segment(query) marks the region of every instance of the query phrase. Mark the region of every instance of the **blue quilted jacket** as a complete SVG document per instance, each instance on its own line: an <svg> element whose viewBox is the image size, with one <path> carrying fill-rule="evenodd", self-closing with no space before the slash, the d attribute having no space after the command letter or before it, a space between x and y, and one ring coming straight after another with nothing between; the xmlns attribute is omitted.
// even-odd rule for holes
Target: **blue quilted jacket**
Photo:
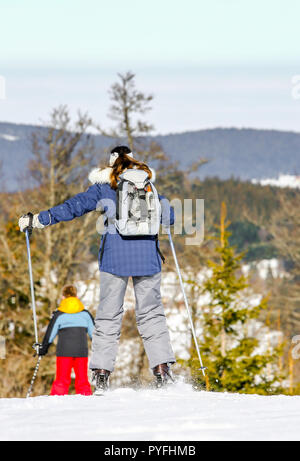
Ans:
<svg viewBox="0 0 300 461"><path fill-rule="evenodd" d="M104 237L102 236L99 253L99 263L100 271L107 272L119 276L150 276L161 271L161 258L157 250L156 241L155 237L151 236L141 237L123 237L116 232L113 224L109 224L107 230L104 249L102 259L100 258ZM89 187L87 191L76 195L63 203L39 214L39 220L44 226L53 225L62 221L69 221L74 219L94 210L99 209L99 205L104 211L107 218L114 218L115 209L107 205L109 199L116 205L116 191L112 189L109 182L111 168L106 168L103 170L93 170L89 177L93 185ZM166 225L174 225L174 210L168 203L163 196L160 196L162 207L162 222Z"/></svg>

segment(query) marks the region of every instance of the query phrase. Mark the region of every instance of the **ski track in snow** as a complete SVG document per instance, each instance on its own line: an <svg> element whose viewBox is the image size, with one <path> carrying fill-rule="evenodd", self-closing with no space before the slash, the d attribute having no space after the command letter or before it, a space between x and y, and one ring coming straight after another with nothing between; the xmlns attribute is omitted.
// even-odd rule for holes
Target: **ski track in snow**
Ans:
<svg viewBox="0 0 300 461"><path fill-rule="evenodd" d="M0 399L0 440L61 440L148 441L253 440L300 440L300 397L243 395L236 394L195 392L190 385L179 383L167 389L157 390L148 389L137 391L127 388L122 388L110 391L103 397L66 396L62 397L41 396L28 399Z"/></svg>

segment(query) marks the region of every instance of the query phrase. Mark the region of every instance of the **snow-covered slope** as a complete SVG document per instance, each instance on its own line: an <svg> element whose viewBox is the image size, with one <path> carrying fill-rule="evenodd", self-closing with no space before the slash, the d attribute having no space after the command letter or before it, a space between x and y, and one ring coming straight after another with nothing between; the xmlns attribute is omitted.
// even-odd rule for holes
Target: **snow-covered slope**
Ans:
<svg viewBox="0 0 300 461"><path fill-rule="evenodd" d="M267 185L274 186L284 188L286 187L300 189L300 177L294 175L280 174L278 178L268 178L259 180L255 179L251 180L253 184L260 184L264 186L269 186Z"/></svg>
<svg viewBox="0 0 300 461"><path fill-rule="evenodd" d="M112 390L104 397L67 396L63 397L39 397L28 399L0 399L0 440L121 440L126 441L139 440L172 441L194 440L300 440L300 397L288 397L284 396L264 397L252 395L244 395L198 392L192 390L191 386L182 383L165 390L147 390L135 391L127 388Z"/></svg>

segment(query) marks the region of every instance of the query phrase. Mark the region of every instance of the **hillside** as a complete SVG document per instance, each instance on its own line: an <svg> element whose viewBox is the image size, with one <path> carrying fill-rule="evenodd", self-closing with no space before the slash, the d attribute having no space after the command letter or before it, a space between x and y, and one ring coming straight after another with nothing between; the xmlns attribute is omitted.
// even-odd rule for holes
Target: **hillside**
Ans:
<svg viewBox="0 0 300 461"><path fill-rule="evenodd" d="M277 177L281 173L300 174L300 133L286 132L271 130L239 129L217 129L204 130L179 134L172 134L155 138L165 147L165 151L172 154L181 164L186 165L200 157L206 158L211 161L201 169L200 177L217 176L222 179L227 179L233 176L242 180L246 180Z"/></svg>
<svg viewBox="0 0 300 461"><path fill-rule="evenodd" d="M88 397L78 396L50 397L46 396L28 399L0 399L0 440L52 440L138 441L143 440L154 441L247 440L266 440L270 441L289 440L299 440L300 408L300 397L241 395L236 394L196 392L187 384L178 384L171 388L158 391L149 389L138 391L126 388L111 391L103 397ZM112 447L110 442L107 447Z"/></svg>
<svg viewBox="0 0 300 461"><path fill-rule="evenodd" d="M276 178L280 173L291 174L300 174L300 133L286 132L271 130L237 129L224 129L216 128L216 129L157 136L153 139L159 142L172 159L178 161L184 167L201 157L208 159L209 163L202 167L199 173L200 178L216 176L222 179L234 177L246 180L268 178ZM7 191L13 191L19 188L19 177L25 172L28 161L31 157L31 133L37 130L37 126L25 125L18 125L10 123L0 123L0 158L3 162L4 178ZM111 140L99 135L94 137L95 145L99 151L111 144ZM95 157L95 164L100 160Z"/></svg>

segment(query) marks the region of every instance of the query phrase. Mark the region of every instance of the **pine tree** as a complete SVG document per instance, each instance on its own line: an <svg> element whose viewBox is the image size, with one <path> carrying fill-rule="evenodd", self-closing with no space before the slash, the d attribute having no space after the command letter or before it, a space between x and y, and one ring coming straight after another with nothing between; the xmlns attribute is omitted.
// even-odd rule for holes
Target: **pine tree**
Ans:
<svg viewBox="0 0 300 461"><path fill-rule="evenodd" d="M201 292L209 295L210 300L201 317L201 325L203 329L200 345L207 371L208 378L206 384L211 390L245 393L270 394L279 392L280 374L278 367L278 359L282 352L280 347L269 348L265 352L260 341L249 333L249 323L260 316L261 311L267 307L267 299L263 298L260 302L253 305L247 292L248 285L246 277L241 273L241 264L242 254L235 255L235 248L230 246L229 241L230 234L227 230L229 225L226 221L226 206L222 202L221 222L218 228L217 244L215 248L216 260L208 262L211 273L204 283ZM204 380L198 370L199 365L195 350L192 349L191 357L189 361L196 383L199 384ZM200 290L199 283L191 280L192 285Z"/></svg>

